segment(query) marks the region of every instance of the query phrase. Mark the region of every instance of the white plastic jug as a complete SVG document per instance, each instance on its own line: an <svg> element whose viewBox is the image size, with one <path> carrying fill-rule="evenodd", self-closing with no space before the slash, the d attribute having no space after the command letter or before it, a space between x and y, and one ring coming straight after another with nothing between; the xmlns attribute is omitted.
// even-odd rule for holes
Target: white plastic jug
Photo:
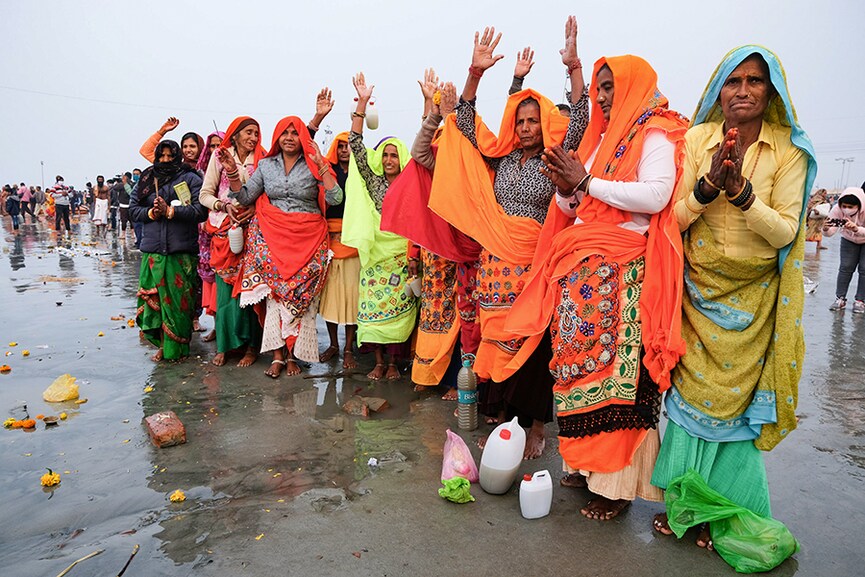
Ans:
<svg viewBox="0 0 865 577"><path fill-rule="evenodd" d="M542 470L531 475L525 474L521 483L519 495L521 513L524 518L529 519L535 519L543 517L549 514L551 508L552 494L552 481L548 470Z"/></svg>
<svg viewBox="0 0 865 577"><path fill-rule="evenodd" d="M493 494L504 494L509 490L514 481L525 450L526 437L524 429L520 426L516 416L512 421L499 425L489 437L482 454L479 475L479 482L484 491Z"/></svg>
<svg viewBox="0 0 865 577"><path fill-rule="evenodd" d="M229 229L227 234L229 242L229 247L232 253L239 254L243 251L244 243L244 230L240 227L236 225L232 225Z"/></svg>
<svg viewBox="0 0 865 577"><path fill-rule="evenodd" d="M376 130L379 125L379 117L377 108L375 108L375 101L371 100L366 110L366 115L365 120L367 128L371 130Z"/></svg>

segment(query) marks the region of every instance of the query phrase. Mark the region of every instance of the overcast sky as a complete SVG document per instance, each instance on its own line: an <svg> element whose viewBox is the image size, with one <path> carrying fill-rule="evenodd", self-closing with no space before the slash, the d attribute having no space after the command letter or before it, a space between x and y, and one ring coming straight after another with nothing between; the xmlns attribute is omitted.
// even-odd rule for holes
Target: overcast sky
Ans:
<svg viewBox="0 0 865 577"><path fill-rule="evenodd" d="M5 133L0 145L0 181L41 184L40 161L44 161L45 183L51 185L58 172L77 188L100 173L108 176L148 164L137 154L141 144L171 114L182 119L175 138L187 131L211 133L214 121L223 130L236 115L250 115L259 120L266 149L278 118L292 114L310 119L317 89L330 86L337 107L325 123L334 133L348 129L353 96L352 75L361 69L375 88L381 127L367 136L369 145L390 134L411 142L421 121L422 101L417 82L428 65L461 88L470 59L474 31L492 24L504 34L498 51L507 56L482 78L477 108L496 130L519 48L532 45L537 63L525 84L560 102L565 76L559 56L567 14L576 14L579 24L578 48L587 75L598 56L634 53L648 60L659 73L659 85L673 108L690 117L710 75L728 49L747 43L761 44L776 52L786 68L790 90L801 123L814 142L820 166L816 184L831 188L839 185L843 163L835 158L855 158L844 169L844 182L859 186L865 178L865 113L863 109L865 45L865 3L860 0L828 1L778 0L566 2L511 1L477 2L444 0L428 3L389 0L297 2L262 1L0 0L0 123Z"/></svg>

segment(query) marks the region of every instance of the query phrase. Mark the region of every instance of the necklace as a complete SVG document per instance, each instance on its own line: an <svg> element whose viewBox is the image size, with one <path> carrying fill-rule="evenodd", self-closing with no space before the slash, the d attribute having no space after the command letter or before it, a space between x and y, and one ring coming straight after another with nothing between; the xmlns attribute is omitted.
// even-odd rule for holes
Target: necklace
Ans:
<svg viewBox="0 0 865 577"><path fill-rule="evenodd" d="M753 178L758 162L759 162L764 143L762 140L758 145L758 149L755 160L752 166L748 179L750 182Z"/></svg>

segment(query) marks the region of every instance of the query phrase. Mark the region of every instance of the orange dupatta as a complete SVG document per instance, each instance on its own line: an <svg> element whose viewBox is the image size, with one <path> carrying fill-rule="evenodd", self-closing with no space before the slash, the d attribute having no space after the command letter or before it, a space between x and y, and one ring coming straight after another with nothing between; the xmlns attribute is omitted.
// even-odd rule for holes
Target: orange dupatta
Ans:
<svg viewBox="0 0 865 577"><path fill-rule="evenodd" d="M496 199L493 187L495 174L484 161L484 157L496 158L506 156L519 147L519 139L514 129L518 105L525 99L531 97L538 101L541 115L541 127L545 146L561 145L567 131L569 119L561 115L553 102L533 89L526 89L509 96L503 115L498 136L492 133L477 114L475 118L477 149L463 136L456 123L454 114L447 118L440 138L428 207L453 226L475 240L493 255L504 261L525 267L533 259L542 225L531 218L507 215ZM523 361L516 365L509 363L514 355L493 347L486 347L490 354L485 356L480 349L474 367L479 376L501 382L514 374ZM481 309L482 337L484 341L509 341L518 336L504 329L508 308L495 310ZM519 351L526 358L534 351L541 338L540 333L524 340Z"/></svg>
<svg viewBox="0 0 865 577"><path fill-rule="evenodd" d="M330 237L330 248L333 253L333 259L343 259L357 257L358 253L357 249L344 245L341 241L341 235L343 223L343 218L329 218L327 220ZM336 135L331 143L327 153L324 157L331 165L335 165L339 162L337 154L338 143L343 142L348 143L349 132L345 131Z"/></svg>

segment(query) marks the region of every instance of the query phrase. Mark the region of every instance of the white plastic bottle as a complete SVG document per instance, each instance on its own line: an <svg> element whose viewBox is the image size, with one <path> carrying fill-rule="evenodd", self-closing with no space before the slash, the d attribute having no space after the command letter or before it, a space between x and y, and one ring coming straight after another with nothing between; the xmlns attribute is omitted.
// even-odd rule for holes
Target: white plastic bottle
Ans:
<svg viewBox="0 0 865 577"><path fill-rule="evenodd" d="M367 128L371 130L376 130L379 125L379 117L377 109L375 107L375 101L371 100L368 104L366 111L366 115L365 120Z"/></svg>
<svg viewBox="0 0 865 577"><path fill-rule="evenodd" d="M229 247L232 253L239 254L243 251L244 243L244 232L242 227L233 224L229 229L227 234L229 242Z"/></svg>
<svg viewBox="0 0 865 577"><path fill-rule="evenodd" d="M549 514L551 507L553 487L550 475L547 470L542 470L534 473L534 475L524 475L520 488L519 496L521 513L524 518L529 519L535 519L543 517Z"/></svg>
<svg viewBox="0 0 865 577"><path fill-rule="evenodd" d="M514 481L525 450L526 436L524 429L520 426L516 416L512 421L499 425L489 437L482 454L479 472L479 482L484 491L493 494L503 494L509 490Z"/></svg>

